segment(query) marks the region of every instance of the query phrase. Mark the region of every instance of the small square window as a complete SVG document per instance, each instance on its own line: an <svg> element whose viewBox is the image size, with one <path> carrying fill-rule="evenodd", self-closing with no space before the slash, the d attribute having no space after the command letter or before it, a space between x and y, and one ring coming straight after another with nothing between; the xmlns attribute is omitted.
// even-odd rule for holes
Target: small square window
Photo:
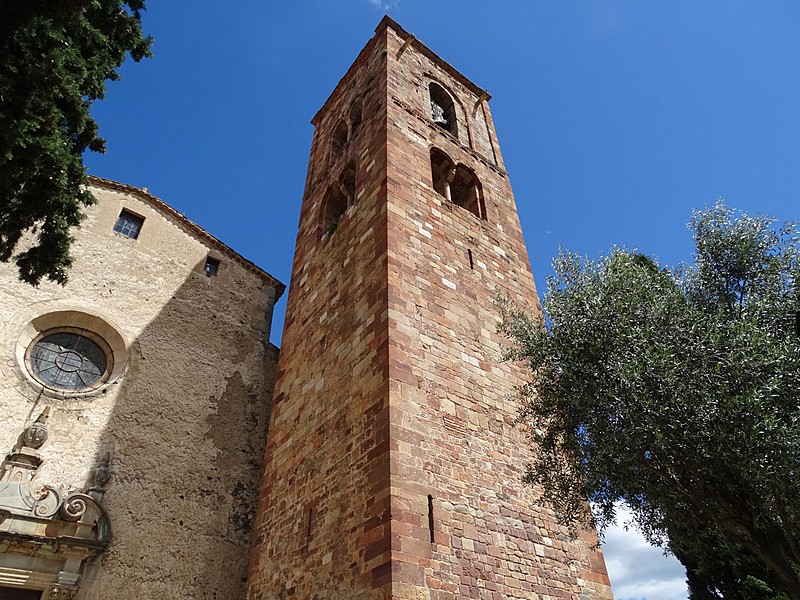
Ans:
<svg viewBox="0 0 800 600"><path fill-rule="evenodd" d="M125 236L133 239L137 239L144 221L144 218L129 212L123 209L120 214L114 227L114 231L120 233Z"/></svg>
<svg viewBox="0 0 800 600"><path fill-rule="evenodd" d="M220 261L211 257L207 257L204 267L204 270L207 276L216 275L219 269Z"/></svg>

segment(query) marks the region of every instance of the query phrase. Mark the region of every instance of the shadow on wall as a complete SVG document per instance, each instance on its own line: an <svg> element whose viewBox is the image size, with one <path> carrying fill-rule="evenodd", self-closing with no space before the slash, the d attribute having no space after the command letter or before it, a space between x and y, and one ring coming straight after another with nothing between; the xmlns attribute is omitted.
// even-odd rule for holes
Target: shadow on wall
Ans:
<svg viewBox="0 0 800 600"><path fill-rule="evenodd" d="M109 394L117 399L104 416L97 411L103 399L40 398L26 407L33 419L48 404L61 430L86 432L85 439L97 438L93 463L78 466L86 474L110 452L111 481L103 500L110 518L113 535L110 547L86 567L76 599L114 598L118 600L181 598L219 600L243 597L278 350L268 342L273 295L266 282L233 264L230 274L206 275L200 263L128 346L127 366ZM57 469L70 461L63 437L51 430L48 472L36 478L40 485L58 479ZM136 298L125 299L119 290L105 312L116 323L125 324L127 315L137 314ZM91 430L104 422L101 433ZM61 295L68 302L69 292Z"/></svg>

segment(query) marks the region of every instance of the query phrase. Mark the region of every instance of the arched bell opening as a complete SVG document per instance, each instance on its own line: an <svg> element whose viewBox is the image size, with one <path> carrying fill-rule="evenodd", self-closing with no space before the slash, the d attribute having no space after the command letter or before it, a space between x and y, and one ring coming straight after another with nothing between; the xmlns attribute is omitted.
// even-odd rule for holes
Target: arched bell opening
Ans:
<svg viewBox="0 0 800 600"><path fill-rule="evenodd" d="M323 200L321 215L321 235L333 234L339 226L340 222L348 207L348 200L340 186L335 186L328 190Z"/></svg>
<svg viewBox="0 0 800 600"><path fill-rule="evenodd" d="M429 86L431 118L435 124L457 137L458 133L458 129L455 104L451 96L442 86L435 82L431 82Z"/></svg>

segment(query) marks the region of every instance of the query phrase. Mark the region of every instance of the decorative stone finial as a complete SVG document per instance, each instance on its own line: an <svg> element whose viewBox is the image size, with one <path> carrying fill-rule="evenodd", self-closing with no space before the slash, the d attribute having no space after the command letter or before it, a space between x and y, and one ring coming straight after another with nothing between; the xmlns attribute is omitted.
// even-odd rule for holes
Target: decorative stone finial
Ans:
<svg viewBox="0 0 800 600"><path fill-rule="evenodd" d="M44 443L48 437L48 433L46 423L49 416L50 407L46 406L35 422L25 429L23 433L22 440L23 446L38 450Z"/></svg>
<svg viewBox="0 0 800 600"><path fill-rule="evenodd" d="M111 476L110 463L110 452L106 452L102 460L94 470L93 475L93 485L97 488L104 488Z"/></svg>
<svg viewBox="0 0 800 600"><path fill-rule="evenodd" d="M112 473L110 466L110 452L106 452L101 460L93 470L91 476L91 485L86 492L94 501L101 502L104 495L108 487Z"/></svg>

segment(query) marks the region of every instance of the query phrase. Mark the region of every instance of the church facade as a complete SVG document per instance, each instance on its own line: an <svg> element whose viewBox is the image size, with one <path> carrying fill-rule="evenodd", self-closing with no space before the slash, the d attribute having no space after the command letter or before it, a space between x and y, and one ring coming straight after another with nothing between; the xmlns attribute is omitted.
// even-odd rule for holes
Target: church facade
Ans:
<svg viewBox="0 0 800 600"><path fill-rule="evenodd" d="M66 287L43 282L37 289L19 282L13 265L0 265L0 443L6 457L0 477L0 599L58 598L101 599L237 598L243 595L277 350L268 343L272 308L285 287L146 191L93 177L90 188L99 202L87 210L87 219L76 232L73 267Z"/></svg>
<svg viewBox="0 0 800 600"><path fill-rule="evenodd" d="M387 16L316 116L280 355L268 341L273 307L285 286L144 190L93 177L92 190L98 200L76 236L75 264L66 287L45 284L35 289L18 282L12 265L0 265L0 443L7 454L0 477L0 599L43 600L55 598L311 600L612 599L604 563L593 531L574 539L520 479L531 450L525 434L515 423L514 387L526 380L523 367L499 360L504 342L496 331L495 298L504 295L524 305L537 299L513 196L485 93Z"/></svg>

